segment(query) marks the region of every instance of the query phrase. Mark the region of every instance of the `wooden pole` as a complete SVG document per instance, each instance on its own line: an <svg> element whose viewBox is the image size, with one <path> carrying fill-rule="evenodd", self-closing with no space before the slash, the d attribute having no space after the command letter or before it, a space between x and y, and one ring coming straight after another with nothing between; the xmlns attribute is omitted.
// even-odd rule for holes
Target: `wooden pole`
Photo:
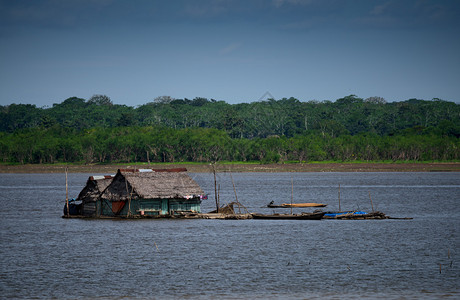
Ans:
<svg viewBox="0 0 460 300"><path fill-rule="evenodd" d="M68 218L70 214L69 210L69 206L68 191L68 167L66 167L65 170L66 186L66 204L67 216Z"/></svg>
<svg viewBox="0 0 460 300"><path fill-rule="evenodd" d="M372 212L374 212L374 209L372 200L370 190L369 192L369 196L371 204Z"/></svg>
<svg viewBox="0 0 460 300"><path fill-rule="evenodd" d="M220 204L220 184L221 183L217 184L217 201L218 199L217 203L218 203L217 205L219 208Z"/></svg>
<svg viewBox="0 0 460 300"><path fill-rule="evenodd" d="M215 194L216 208L216 212L219 213L219 203L217 191L217 186L216 173L215 164L216 163L212 164L213 169L214 181Z"/></svg>
<svg viewBox="0 0 460 300"><path fill-rule="evenodd" d="M291 175L291 215L293 214L293 210L292 206L293 202L293 178Z"/></svg>
<svg viewBox="0 0 460 300"><path fill-rule="evenodd" d="M340 182L339 185L338 197L339 207L339 212L341 212L341 197Z"/></svg>

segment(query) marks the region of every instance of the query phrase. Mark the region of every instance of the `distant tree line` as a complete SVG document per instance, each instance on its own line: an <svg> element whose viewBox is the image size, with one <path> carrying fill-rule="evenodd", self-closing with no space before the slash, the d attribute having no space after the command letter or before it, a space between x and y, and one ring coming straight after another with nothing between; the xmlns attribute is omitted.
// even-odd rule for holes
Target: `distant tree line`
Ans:
<svg viewBox="0 0 460 300"><path fill-rule="evenodd" d="M316 101L302 102L294 98L234 104L204 98L186 99L176 99L166 96L158 97L152 102L136 107L114 104L106 95L95 95L88 100L72 97L49 108L41 108L28 104L13 104L0 107L0 158L1 162L28 163L81 162L90 163L131 162L177 162L184 161L205 162L220 161L301 162L310 161L397 160L426 161L435 160L450 161L459 159L460 135L460 106L456 103L435 99L430 101L413 99L402 102L387 103L383 98L375 97L364 99L351 95L334 101Z"/></svg>

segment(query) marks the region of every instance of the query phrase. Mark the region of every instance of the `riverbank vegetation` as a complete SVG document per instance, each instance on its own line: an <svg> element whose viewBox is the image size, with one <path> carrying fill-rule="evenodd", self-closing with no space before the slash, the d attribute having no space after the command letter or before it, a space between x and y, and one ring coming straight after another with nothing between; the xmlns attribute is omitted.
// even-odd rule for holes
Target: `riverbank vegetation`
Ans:
<svg viewBox="0 0 460 300"><path fill-rule="evenodd" d="M389 102L377 97L362 99L352 95L334 101L316 101L302 102L294 98L234 104L202 98L188 99L173 99L169 97L159 97L153 102L136 107L113 104L107 96L97 95L88 100L73 97L47 108L38 108L33 105L15 104L0 107L0 162L7 163L34 164L71 162L82 163L151 162L205 162L228 161L271 163L325 161L343 162L358 161L458 161L460 157L460 106L455 103L436 99L429 101L412 99L402 102Z"/></svg>

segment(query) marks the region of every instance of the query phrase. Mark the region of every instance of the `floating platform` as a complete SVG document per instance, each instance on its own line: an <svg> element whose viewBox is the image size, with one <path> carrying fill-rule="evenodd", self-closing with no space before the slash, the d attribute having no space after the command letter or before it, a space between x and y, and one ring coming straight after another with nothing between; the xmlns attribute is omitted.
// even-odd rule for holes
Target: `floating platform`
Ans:
<svg viewBox="0 0 460 300"><path fill-rule="evenodd" d="M168 215L144 215L120 216L102 216L94 217L79 215L63 215L62 218L66 218L77 219L79 218L84 219L223 219L221 220L227 219L240 220L249 219L253 218L252 214L248 213L242 214L237 214L215 213L180 213L182 214Z"/></svg>
<svg viewBox="0 0 460 300"><path fill-rule="evenodd" d="M272 208L299 208L318 207L326 207L327 205L328 204L316 203L283 203L279 205L274 204L273 201L271 203L267 205L267 207Z"/></svg>

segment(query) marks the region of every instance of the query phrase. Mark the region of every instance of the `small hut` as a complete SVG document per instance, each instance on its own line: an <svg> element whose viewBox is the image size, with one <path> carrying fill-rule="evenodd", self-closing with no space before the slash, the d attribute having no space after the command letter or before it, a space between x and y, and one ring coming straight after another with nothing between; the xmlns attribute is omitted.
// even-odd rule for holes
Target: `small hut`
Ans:
<svg viewBox="0 0 460 300"><path fill-rule="evenodd" d="M144 169L120 169L110 183L101 194L99 198L99 215L110 217L165 217L189 213L201 213L201 196L203 192L199 186L187 173L185 168L179 169L164 169L160 170Z"/></svg>
<svg viewBox="0 0 460 300"><path fill-rule="evenodd" d="M81 215L89 217L97 217L97 212L101 210L98 208L98 202L99 198L102 193L112 181L115 175L107 175L105 176L90 176L85 186L77 197L76 201L81 201Z"/></svg>

